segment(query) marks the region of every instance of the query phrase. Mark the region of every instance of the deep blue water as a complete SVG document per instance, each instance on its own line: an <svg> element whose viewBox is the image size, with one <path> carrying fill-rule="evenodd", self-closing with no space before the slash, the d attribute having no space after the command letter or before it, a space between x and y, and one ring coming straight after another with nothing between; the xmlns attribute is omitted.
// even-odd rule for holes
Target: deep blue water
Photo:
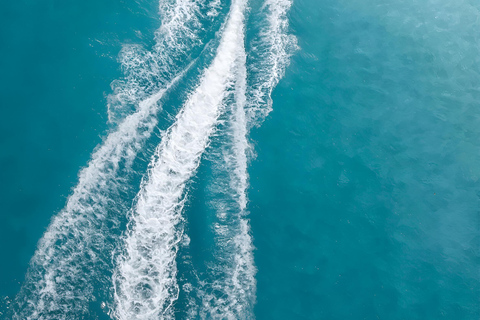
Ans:
<svg viewBox="0 0 480 320"><path fill-rule="evenodd" d="M261 76L273 71L268 52L268 37L261 37L262 28L269 30L268 10L262 9L263 0L250 1L244 28L247 76L246 103L267 111L269 103L253 101L253 92L263 84L265 102L272 87L273 110L265 117L254 117L248 127L252 154L248 153L247 208L239 209L241 162L235 153L242 145L228 134L241 124L233 106L242 89L225 87L225 109L212 125L216 130L199 156L198 169L190 170L185 183L186 202L181 214L183 222L171 225L181 244L167 252L174 252L175 271L154 279L178 279L179 297L173 300L173 315L166 312L159 301L152 307L145 302L156 293L151 284L139 283L143 294L134 298L155 311L148 319L172 318L293 319L480 319L480 118L477 114L480 107L480 5L474 1L324 0L294 0L287 14L288 28L277 30L281 37L296 37L298 49L291 43L285 47L292 55L279 84L266 84ZM0 314L6 319L133 319L132 310L122 311L122 303L128 304L128 285L136 280L115 274L134 254L126 249L128 239L139 239L141 219L130 225L131 233L125 232L129 220L144 213L135 197L154 176L145 175L149 162L151 169L170 166L165 147L158 150L165 161L157 165L151 159L161 141L174 141L173 135L158 136L180 120L174 117L186 108L216 56L229 56L220 49L230 10L242 1L220 1L217 15L206 14L214 6L200 5L198 22L182 22L186 27L200 31L193 40L178 32L178 53L163 43L162 33L154 39L155 30L170 17L166 14L158 16L158 1L107 0L62 2L50 0L0 2L0 131L0 297ZM81 180L79 170L91 166L89 160L128 114L133 114L142 102L165 86L183 70L187 70L157 102L162 105L148 137L139 146L130 170L126 159L119 162L119 172L103 171L107 187L95 181L83 203L66 213L86 219L70 225L73 218L58 219L59 225L46 230ZM115 89L141 88L113 112L118 119L108 122L107 104ZM183 176L180 168L177 173L164 175L145 197L155 198L164 181ZM140 44L147 50L131 53L145 63L121 58L131 44ZM39 295L50 272L59 272L52 277L57 284L46 296ZM196 162L188 150L175 157L179 163ZM47 233L58 238L47 247L38 243ZM145 233L154 255L165 254ZM175 8L190 1L159 1ZM236 266L240 275L238 287L231 278ZM207 93L218 82L205 80ZM249 227L244 235L240 226L249 219ZM162 63L172 63L171 70L161 70ZM241 74L237 59L232 73ZM288 1L267 1L272 7ZM128 78L135 86L117 82ZM253 262L241 260L253 253ZM163 51L171 60L159 59ZM167 217L159 225L170 226ZM163 212L161 205L151 212Z"/></svg>

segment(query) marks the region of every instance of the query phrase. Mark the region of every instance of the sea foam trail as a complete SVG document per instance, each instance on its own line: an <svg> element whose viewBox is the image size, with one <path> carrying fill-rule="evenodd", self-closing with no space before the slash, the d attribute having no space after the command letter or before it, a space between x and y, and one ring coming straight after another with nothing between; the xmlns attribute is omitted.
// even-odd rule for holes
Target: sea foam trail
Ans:
<svg viewBox="0 0 480 320"><path fill-rule="evenodd" d="M142 46L135 44L129 44L124 46L120 54L120 61L126 78L112 82L113 93L108 96L108 114L110 122L115 123L123 119L125 115L132 112L131 108L136 106L138 101L145 99L156 92L171 81L172 76L184 69L189 61L188 57L194 50L202 44L201 35L207 28L202 23L202 16L207 15L200 10L204 3L204 0L160 0L159 5L159 12L162 23L155 33L155 44L152 50L145 50Z"/></svg>
<svg viewBox="0 0 480 320"><path fill-rule="evenodd" d="M66 206L53 220L39 243L24 285L17 299L18 309L14 319L54 319L58 317L66 317L85 311L87 301L91 299L91 279L93 268L101 268L100 264L105 263L99 259L100 252L108 247L108 234L112 231L106 229L106 225L114 226L116 220L109 217L108 211L111 206L112 196L119 193L119 182L116 177L122 162L129 166L145 141L149 136L157 122L155 116L157 109L157 103L165 91L163 90L141 103L138 112L129 116L118 126L118 130L110 134L100 148L93 154L88 166L80 172L78 184L69 198Z"/></svg>
<svg viewBox="0 0 480 320"><path fill-rule="evenodd" d="M248 173L247 168L248 156L252 151L248 141L249 129L262 121L272 109L271 93L282 77L292 54L297 48L296 38L288 33L288 21L287 14L292 2L288 0L266 0L262 7L262 16L265 21L262 26L254 47L257 57L253 59L253 67L249 75L248 101L246 101L246 70L240 68L237 74L237 85L235 95L235 102L232 107L232 113L227 125L229 130L224 138L228 145L223 148L222 157L216 160L215 170L218 177L212 190L215 199L212 203L217 212L218 221L215 226L216 238L216 262L212 268L215 278L210 288L201 289L202 303L201 317L205 319L254 319L253 308L255 302L256 284L253 251L254 249L250 233L247 206Z"/></svg>
<svg viewBox="0 0 480 320"><path fill-rule="evenodd" d="M231 243L232 248L230 257L231 263L224 284L220 285L224 288L228 302L228 309L223 311L217 318L240 319L253 319L253 306L255 301L256 285L255 275L257 270L254 265L252 240L250 234L249 222L247 218L247 190L248 186L247 157L249 146L247 138L247 126L245 110L246 102L246 82L247 78L246 61L246 55L243 51L242 59L237 76L235 96L235 102L231 119L232 137L233 142L231 152L225 152L224 157L228 167L233 167L233 171L230 171L230 187L233 191L233 195L237 205L236 211L233 215L231 223L238 225L228 234L222 232L221 228L218 228L220 237L219 245L225 247ZM220 210L219 217L221 220L224 216Z"/></svg>
<svg viewBox="0 0 480 320"><path fill-rule="evenodd" d="M247 157L249 146L247 138L247 125L245 112L246 98L246 56L243 50L241 57L241 62L237 66L234 99L230 105L229 118L226 122L227 129L221 137L224 144L220 154L214 162L213 170L215 178L214 185L210 188L214 198L211 202L217 213L218 222L214 225L216 246L215 254L216 260L212 268L213 274L213 283L209 284L210 288L202 289L201 295L203 308L200 312L200 316L205 319L254 319L253 308L255 300L256 284L255 276L256 272L253 256L253 247L247 215L247 190L248 186Z"/></svg>
<svg viewBox="0 0 480 320"><path fill-rule="evenodd" d="M164 74L168 79L163 87L146 95L141 95L142 100L137 100L141 96L129 95L131 102L135 107L135 112L123 118L92 155L87 167L79 172L79 182L68 199L66 206L52 221L43 237L39 242L24 283L16 299L12 319L42 319L77 318L88 312L88 302L92 300L92 285L108 267L114 239L120 221L119 214L125 211L124 204L117 201L125 191L125 180L135 159L156 126L159 101L169 86L175 83L181 75L173 79L166 66ZM191 35L182 19L192 20L196 12L195 6L184 7L185 0L178 0L178 5L168 7L178 13L180 4L182 9L180 14L171 13L171 19L165 19L157 35L158 43L166 33L170 38L166 42L172 42L171 38L187 33ZM179 52L177 47L155 52L156 65L168 60L160 56L184 56L186 52ZM128 83L139 86L154 80L142 75L135 76L127 75ZM148 74L154 74L156 70L141 64L137 68L145 67ZM132 53L131 60L123 60L129 63L136 58ZM128 91L128 85L121 89Z"/></svg>
<svg viewBox="0 0 480 320"><path fill-rule="evenodd" d="M286 68L289 64L291 55L298 49L297 40L295 36L288 33L289 26L289 22L287 14L292 4L292 0L266 0L263 5L261 12L265 16L266 22L261 26L258 38L254 40L253 52L252 56L257 56L252 63L251 74L252 76L249 85L247 111L247 120L250 126L258 125L272 110L272 106L273 102L271 96L273 90L283 76Z"/></svg>
<svg viewBox="0 0 480 320"><path fill-rule="evenodd" d="M242 0L233 0L230 10L215 57L201 79L199 84L177 116L176 121L164 134L150 165L147 178L143 182L132 213L131 224L124 240L125 244L123 253L118 259L118 265L113 277L116 307L115 316L120 319L130 320L139 319L166 319L173 318L173 305L178 297L179 289L176 277L177 273L176 255L183 231L181 225L186 183L196 171L201 157L207 146L223 109L223 103L235 78L235 67L238 62L239 54L243 51L244 15L246 3Z"/></svg>

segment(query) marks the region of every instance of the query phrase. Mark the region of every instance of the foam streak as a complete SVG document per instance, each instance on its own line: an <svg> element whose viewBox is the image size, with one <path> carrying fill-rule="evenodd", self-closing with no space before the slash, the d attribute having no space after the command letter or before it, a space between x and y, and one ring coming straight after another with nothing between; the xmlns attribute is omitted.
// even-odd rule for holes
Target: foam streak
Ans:
<svg viewBox="0 0 480 320"><path fill-rule="evenodd" d="M127 188L128 182L125 177L129 175L134 161L157 124L158 104L166 90L183 75L179 68L165 65L173 58L185 57L188 51L186 46L165 48L173 42L172 37L186 36L185 44L190 46L195 41L196 33L188 28L198 26L197 7L192 0L176 0L175 4L166 5L161 11L165 18L156 35L157 44L153 51L140 54L131 48L124 49L122 62L128 80L113 83L114 93L109 99L109 115L122 112L112 111L116 106L121 109L128 105L135 108L134 112L116 119L117 125L92 155L87 167L79 172L79 182L68 199L66 206L52 221L38 245L29 267L25 282L16 298L14 315L14 319L55 319L61 317L68 318L88 313L88 302L92 300L93 282L99 278L100 270L106 271L111 267L110 255L121 218L117 216L125 211L125 203L118 201ZM180 75L172 79L176 73Z"/></svg>
<svg viewBox="0 0 480 320"><path fill-rule="evenodd" d="M88 166L80 172L78 184L69 198L65 208L55 217L38 245L36 252L31 262L31 267L22 291L17 299L20 306L19 314L15 315L19 319L47 319L49 314L57 312L65 313L78 311L84 308L83 304L88 298L88 276L83 269L90 263L101 263L97 258L97 254L106 239L102 235L100 231L102 227L101 222L108 218L107 208L112 200L107 194L115 194L114 189L118 188L115 178L121 162L126 162L127 166L131 163L143 144L150 134L157 122L155 115L158 110L157 103L165 91L164 89L141 103L138 112L127 117L119 126L117 130L109 135L101 147L93 154Z"/></svg>
<svg viewBox="0 0 480 320"><path fill-rule="evenodd" d="M289 63L289 59L293 52L298 49L296 37L288 33L289 23L287 15L292 4L292 0L266 0L261 10L266 13L266 25L261 28L258 41L258 46L254 49L259 52L259 56L260 60L254 63L254 68L258 71L250 86L252 89L248 92L249 100L247 108L247 118L250 126L258 125L272 110L272 100L271 95L273 90L283 76Z"/></svg>
<svg viewBox="0 0 480 320"><path fill-rule="evenodd" d="M116 315L119 319L157 319L161 317L165 319L173 317L173 304L178 296L176 256L182 231L180 224L182 220L181 212L183 208L186 184L198 167L202 155L207 146L223 108L223 102L234 79L234 71L239 51L243 49L244 17L245 3L241 0L234 0L220 42L215 58L204 74L199 85L190 97L178 115L174 124L164 135L150 166L147 179L143 182L133 211L131 224L125 238L125 250L118 260L118 266L113 278L115 289Z"/></svg>
<svg viewBox="0 0 480 320"><path fill-rule="evenodd" d="M253 308L255 300L256 283L255 276L256 272L253 255L253 247L247 215L247 190L248 186L247 157L249 146L247 138L247 125L245 112L246 98L246 56L244 50L237 70L236 85L227 134L227 144L223 150L223 157L216 162L216 170L227 171L227 181L216 180L216 199L214 203L219 221L215 226L216 233L217 261L214 271L216 279L212 285L213 294L204 294L201 316L206 319L254 319Z"/></svg>

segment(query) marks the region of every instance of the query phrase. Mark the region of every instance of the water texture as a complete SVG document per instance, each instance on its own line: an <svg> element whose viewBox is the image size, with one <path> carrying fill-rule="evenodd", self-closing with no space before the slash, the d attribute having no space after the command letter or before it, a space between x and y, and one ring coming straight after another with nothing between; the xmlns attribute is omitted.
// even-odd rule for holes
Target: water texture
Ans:
<svg viewBox="0 0 480 320"><path fill-rule="evenodd" d="M0 319L119 319L480 319L480 119L477 115L480 97L480 6L473 1L325 0L114 0L61 2L49 0L40 3L27 0L0 4L0 63L1 77L0 158L1 203L0 246Z"/></svg>

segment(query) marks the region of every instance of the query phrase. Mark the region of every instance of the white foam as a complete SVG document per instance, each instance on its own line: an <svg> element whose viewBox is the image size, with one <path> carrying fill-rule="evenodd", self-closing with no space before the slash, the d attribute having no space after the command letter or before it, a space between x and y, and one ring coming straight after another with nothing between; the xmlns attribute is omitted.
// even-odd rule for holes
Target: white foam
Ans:
<svg viewBox="0 0 480 320"><path fill-rule="evenodd" d="M145 50L142 46L133 44L124 45L120 55L120 61L126 77L121 80L114 81L112 85L113 93L108 96L108 114L110 122L115 123L122 119L137 106L137 102L150 95L163 85L171 81L171 77L185 67L188 56L194 48L202 44L199 34L203 29L200 19L202 15L200 7L204 1L186 0L164 0L159 2L159 10L162 23L155 33L156 44L152 50Z"/></svg>
<svg viewBox="0 0 480 320"><path fill-rule="evenodd" d="M247 136L248 134L245 110L246 100L246 75L245 58L237 82L236 98L232 120L233 140L232 158L225 160L232 163L234 170L230 172L230 187L234 192L234 197L236 200L238 208L236 214L232 217L239 222L230 234L233 235L232 251L233 255L230 266L230 270L226 272L227 276L222 285L225 291L228 303L227 308L216 318L221 319L253 319L253 305L255 301L256 285L255 275L256 269L254 264L252 240L250 234L249 220L245 217L248 213L247 208L247 193L248 183L247 160L247 154L249 147ZM226 247L231 240L223 238L223 242L219 243L220 247Z"/></svg>
<svg viewBox="0 0 480 320"><path fill-rule="evenodd" d="M78 183L68 200L65 208L54 218L39 243L22 288L16 299L15 319L52 319L87 312L87 304L92 298L92 281L100 277L102 268L109 264L112 241L119 223L118 215L125 209L117 203L118 197L126 188L122 177L128 174L129 169L157 124L158 103L166 90L181 77L181 74L172 80L173 75L169 73L170 67L160 65L169 60L164 56L182 55L178 48L162 52L158 44L156 50L147 54L155 57L154 64L164 71L147 66L141 61L133 63L139 56L131 55L132 59L126 59L132 66L140 76L128 78L132 86L122 86L123 94L130 95L123 101L136 105L135 112L121 119L116 128L93 153L87 167L80 171ZM181 18L194 20L195 6L182 5L194 1L178 0L181 10L174 6L167 7L177 12L171 14L171 19L162 24L157 35L157 42L161 42L166 33L171 37L189 34L189 38L193 39L193 32L188 32L187 23L182 23ZM156 86L157 90L141 95L127 93L132 88L153 80L161 76L165 76L165 85ZM174 40L167 38L166 43ZM151 80L145 75L152 76Z"/></svg>
<svg viewBox="0 0 480 320"><path fill-rule="evenodd" d="M209 10L207 13L207 16L212 17L212 18L218 16L220 7L221 5L221 1L219 0L213 0L208 4Z"/></svg>
<svg viewBox="0 0 480 320"><path fill-rule="evenodd" d="M97 246L103 243L101 231L102 227L99 223L106 220L108 203L113 200L107 195L117 187L115 177L121 161L131 163L145 140L150 134L157 121L154 116L157 110L157 102L163 94L164 90L142 102L139 111L126 118L120 125L117 130L109 135L101 147L93 154L88 166L80 172L78 184L69 198L66 207L55 217L38 245L36 252L31 262L32 267L26 281L28 297L21 297L27 300L27 304L17 315L17 319L46 319L46 314L67 308L73 310L80 300L88 300L88 291L85 287L84 297L76 296L75 292L80 290L81 286L78 282L87 281L84 268L89 263L102 263L96 259ZM87 254L92 261L85 261Z"/></svg>
<svg viewBox="0 0 480 320"><path fill-rule="evenodd" d="M247 163L251 148L248 142L249 127L260 123L272 109L272 91L282 77L289 62L290 56L296 48L296 38L287 34L288 28L287 13L291 5L290 0L267 0L262 8L267 21L261 30L256 48L259 60L254 62L253 69L257 71L250 80L247 103L246 98L246 77L245 62L238 69L236 83L235 100L232 106L232 113L228 123L229 128L224 139L224 146L222 156L214 161L216 177L212 191L214 195L213 205L217 212L218 221L214 227L216 234L216 261L211 268L213 273L213 283L206 282L198 291L202 301L200 316L204 319L254 319L253 308L256 297L256 271L253 254L254 249L250 232L247 207L247 196L248 180Z"/></svg>
<svg viewBox="0 0 480 320"><path fill-rule="evenodd" d="M288 26L286 14L291 4L291 0L267 0L263 9L267 12L268 24L261 32L263 55L258 67L261 71L248 90L249 102L245 107L245 88L244 11L246 5L243 0L233 0L232 5L215 58L204 74L199 85L177 117L176 122L164 135L137 197L125 243L123 254L117 261L118 265L114 274L115 304L114 316L120 319L152 319L173 317L173 305L178 296L176 257L178 242L182 239L181 212L184 202L186 181L194 174L224 106L223 102L235 83L235 110L232 117L233 151L224 158L234 168L230 173L230 188L236 203L234 229L227 223L218 225L218 246L226 248L223 253L228 266L223 278L212 284L214 290L223 292L224 298L214 297L207 312L213 318L254 318L250 311L255 299L255 267L253 261L253 247L246 215L248 178L247 170L248 128L271 110L271 92L282 76L296 39L286 33ZM158 102L164 93L166 85L183 65L175 63L188 57L188 51L201 43L197 29L202 29L198 18L201 1L187 0L161 2L162 25L156 33L156 45L153 51L147 51L138 46L125 46L121 57L126 78L113 84L114 94L109 97L109 119L119 125L93 153L89 165L80 172L78 184L69 198L66 206L54 219L39 244L23 287L16 300L17 310L14 319L52 319L60 317L74 317L87 311L88 303L92 298L92 282L103 265L109 265L111 261L104 261L107 253L111 251L112 230L119 227L116 214L121 214L123 207L114 203L115 199L125 186L119 172L128 170L157 123ZM211 18L218 14L219 1L213 0L208 5L206 15ZM233 242L221 237L227 234L233 236ZM227 217L219 210L219 220Z"/></svg>
<svg viewBox="0 0 480 320"><path fill-rule="evenodd" d="M266 0L262 8L266 15L267 24L261 29L258 45L255 49L259 52L259 56L260 60L255 63L254 67L258 72L250 85L251 89L248 93L247 118L250 126L258 125L271 111L273 102L271 96L273 90L283 76L288 65L292 54L298 49L296 37L288 33L289 23L287 14L292 4L292 0Z"/></svg>
<svg viewBox="0 0 480 320"><path fill-rule="evenodd" d="M251 148L248 142L249 128L260 123L272 109L271 93L283 76L291 55L297 47L296 38L288 33L288 21L287 14L292 2L288 0L267 0L261 9L266 14L266 23L261 30L257 47L259 59L253 67L257 72L251 80L248 93L248 101L246 101L246 70L240 69L238 73L235 102L232 107L233 113L229 121L230 130L226 138L229 145L224 148L223 159L217 160L217 172L228 171L228 183L217 178L213 204L217 211L218 221L215 226L216 236L216 255L217 261L213 267L214 277L213 283L200 290L203 307L200 314L203 319L254 319L253 308L256 297L256 271L253 254L253 246L247 214L247 196L248 180L247 163ZM225 176L219 172L218 177Z"/></svg>
<svg viewBox="0 0 480 320"><path fill-rule="evenodd" d="M201 317L205 319L254 319L253 306L255 301L256 285L255 276L256 272L253 256L253 247L247 215L247 192L248 184L247 161L247 151L249 147L247 136L247 125L245 112L246 96L246 56L243 50L241 60L238 65L234 98L231 108L231 114L228 123L229 128L224 141L228 144L223 148L222 157L216 161L214 171L219 172L213 189L215 196L212 204L216 209L219 222L215 224L216 236L216 255L217 261L213 270L215 279L209 291L202 290L203 308L200 313ZM222 180L223 171L227 171L226 180Z"/></svg>
<svg viewBox="0 0 480 320"><path fill-rule="evenodd" d="M118 259L118 265L113 277L116 307L115 314L117 318L130 320L137 319L173 318L173 304L178 298L176 255L182 232L181 224L186 184L198 167L201 156L207 146L223 108L223 102L233 81L236 62L243 48L244 20L245 3L241 0L234 0L220 42L216 55L211 64L206 70L198 86L179 113L173 126L166 131L151 163L147 178L143 182L131 218L131 224L124 240L125 244L124 252Z"/></svg>

